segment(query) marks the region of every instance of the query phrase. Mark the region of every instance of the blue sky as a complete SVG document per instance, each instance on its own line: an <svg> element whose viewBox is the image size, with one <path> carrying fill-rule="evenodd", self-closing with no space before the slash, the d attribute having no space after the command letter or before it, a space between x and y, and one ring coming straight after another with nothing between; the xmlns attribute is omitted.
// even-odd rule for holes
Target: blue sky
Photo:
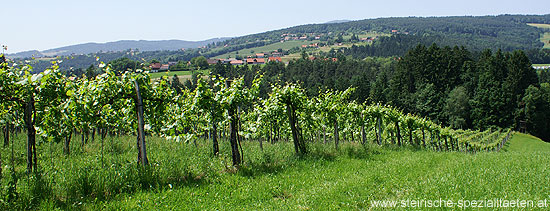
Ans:
<svg viewBox="0 0 550 211"><path fill-rule="evenodd" d="M340 19L356 20L383 17L424 16L446 16L516 14L550 14L550 7L547 0L525 0L521 1L497 0L482 1L478 0L447 1L439 0L406 0L366 1L350 0L328 1L322 0L312 1L284 0L260 1L226 1L216 0L182 1L158 0L151 1L133 0L97 0L93 1L65 0L25 0L7 0L2 3L0 15L2 21L0 33L0 44L9 46L6 54L29 50L43 50L75 44L90 42L105 42L121 40L162 40L166 39L201 40L218 37L228 37L245 35L310 23L321 23Z"/></svg>

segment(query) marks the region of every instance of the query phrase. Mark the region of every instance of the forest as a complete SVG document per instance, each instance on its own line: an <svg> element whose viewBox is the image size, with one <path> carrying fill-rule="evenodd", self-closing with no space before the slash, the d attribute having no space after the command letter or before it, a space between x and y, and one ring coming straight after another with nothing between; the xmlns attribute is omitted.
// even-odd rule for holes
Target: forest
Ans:
<svg viewBox="0 0 550 211"><path fill-rule="evenodd" d="M512 128L520 129L520 121L527 121L527 130L546 140L550 140L549 129L539 118L545 118L550 111L542 102L548 102L548 98L542 97L534 99L532 95L549 96L544 87L548 84L548 71L536 72L524 51L504 52L499 50L495 52L489 49L479 52L471 52L463 47L442 47L435 44L429 46L419 45L413 48L402 57L386 58L348 59L340 53L337 62L321 58L312 60L306 56L299 60L292 61L286 66L280 63L268 63L265 67L251 66L234 67L229 65L217 64L212 67L212 73L231 78L243 76L248 85L257 74L263 75L266 81L282 84L288 82L301 83L308 96L316 96L326 90L343 90L354 86L355 91L349 98L361 102L389 104L408 112L427 117L436 122L456 128L471 129L486 129L491 127ZM265 95L270 91L268 86L263 86L261 92Z"/></svg>

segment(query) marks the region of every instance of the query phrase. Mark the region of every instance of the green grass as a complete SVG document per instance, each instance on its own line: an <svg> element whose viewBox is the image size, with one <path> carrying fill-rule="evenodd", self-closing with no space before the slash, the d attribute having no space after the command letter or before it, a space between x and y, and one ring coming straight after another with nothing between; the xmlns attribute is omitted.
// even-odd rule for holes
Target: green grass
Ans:
<svg viewBox="0 0 550 211"><path fill-rule="evenodd" d="M227 141L221 141L221 157L210 156L210 142L198 140L197 144L169 141L159 138L148 138L148 150L151 167L142 171L135 164L136 154L135 137L108 138L105 144L105 168L101 168L99 141L89 142L82 152L78 139L73 141L73 154L68 157L61 155L61 144L43 144L39 146L39 161L44 173L40 181L24 176L24 138L21 134L16 140L17 170L20 176L18 187L20 194L19 208L28 209L43 208L81 209L136 210L158 209L213 210L295 210L299 209L328 210L344 209L348 210L371 209L371 200L444 199L456 200L467 199L473 200L501 198L510 199L547 200L550 189L548 185L550 153L548 144L528 135L516 134L501 152L469 154L458 152L435 152L410 148L381 147L373 145L364 146L346 141L338 152L332 144L309 143L310 154L303 157L294 156L292 142L281 142L274 145L264 143L264 151L260 150L258 142L244 142L245 163L238 172L230 166L230 150ZM2 149L3 161L7 164L8 149ZM9 178L3 177L2 187L6 186ZM32 199L32 193L46 193ZM36 184L43 184L39 190Z"/></svg>
<svg viewBox="0 0 550 211"><path fill-rule="evenodd" d="M542 43L543 42L544 43L544 47L542 48L550 48L550 32L545 32L547 33L542 34L540 39Z"/></svg>
<svg viewBox="0 0 550 211"><path fill-rule="evenodd" d="M279 49L288 50L295 47L300 47L303 45L308 45L319 41L296 40L290 40L292 41L278 42L268 45L259 47L244 49L237 51L235 51L224 54L214 57L215 58L221 59L230 58L234 58L238 55L239 55L245 58L248 56L254 55L257 53L269 53L275 51ZM240 52L237 55L236 52ZM253 51L255 53L250 53Z"/></svg>
<svg viewBox="0 0 550 211"><path fill-rule="evenodd" d="M507 144L508 146L503 150L505 151L516 152L522 152L526 153L533 152L542 152L546 153L550 152L550 143L547 143L543 141L538 138L531 135L519 133L516 133L513 137L513 139Z"/></svg>
<svg viewBox="0 0 550 211"><path fill-rule="evenodd" d="M527 25L539 28L548 29L550 29L550 24L542 24L532 23L528 23Z"/></svg>
<svg viewBox="0 0 550 211"><path fill-rule="evenodd" d="M550 48L550 32L546 32L542 34L541 33L540 41L544 43L544 47L542 48ZM527 25L543 29L548 30L550 29L550 24L542 24L528 23Z"/></svg>
<svg viewBox="0 0 550 211"><path fill-rule="evenodd" d="M171 78L175 75L176 75L181 79L186 79L191 78L192 72L193 71L168 71L166 72L160 72L150 73L151 78L154 79L160 78L164 76L168 76L166 77ZM201 70L200 72L204 74L209 74L210 70Z"/></svg>
<svg viewBox="0 0 550 211"><path fill-rule="evenodd" d="M154 79L162 77L162 76L173 77L174 75L181 76L191 75L193 73L190 71L168 71L166 72L156 72L150 73L151 78Z"/></svg>
<svg viewBox="0 0 550 211"><path fill-rule="evenodd" d="M533 66L537 67L538 66L550 66L550 64L533 64Z"/></svg>
<svg viewBox="0 0 550 211"><path fill-rule="evenodd" d="M237 51L230 52L225 54L213 57L219 59L234 58L239 55L245 58L256 53L267 53L275 51L279 49L286 50L296 47L300 47L303 45L310 45L308 44L323 42L318 40L309 41L305 40L292 40L288 41L282 42L277 42L269 45L258 47L239 50L239 54L236 54ZM388 36L391 34L372 32L366 32L368 33L357 34L358 37L361 38L381 36ZM317 49L312 50L316 52L323 51L328 51L332 48L336 48L349 47L353 44L350 43L346 43L342 46L332 46L324 47ZM295 55L288 55L284 57L285 62L290 60L296 57ZM351 34L343 37L344 39L348 40L351 38ZM354 43L357 45L362 45L362 43ZM214 49L211 51L216 51L219 49ZM300 53L297 54L299 57ZM308 51L312 51L311 49Z"/></svg>
<svg viewBox="0 0 550 211"><path fill-rule="evenodd" d="M356 34L358 38L377 37L375 36L391 36L391 34L385 33L372 32L368 32L366 33ZM347 40L351 39L351 37L353 35L347 35L342 37L344 38L342 39Z"/></svg>

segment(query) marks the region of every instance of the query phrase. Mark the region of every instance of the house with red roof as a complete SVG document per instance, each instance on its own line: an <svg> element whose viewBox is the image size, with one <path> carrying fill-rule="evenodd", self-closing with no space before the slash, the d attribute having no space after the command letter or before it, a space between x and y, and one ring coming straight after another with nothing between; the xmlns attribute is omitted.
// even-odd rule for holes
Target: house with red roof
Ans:
<svg viewBox="0 0 550 211"><path fill-rule="evenodd" d="M275 62L282 62L282 61L281 57L269 57L268 60L268 62L274 61Z"/></svg>
<svg viewBox="0 0 550 211"><path fill-rule="evenodd" d="M168 64L162 64L159 70L160 71L165 71L169 70L170 65Z"/></svg>
<svg viewBox="0 0 550 211"><path fill-rule="evenodd" d="M229 64L234 65L243 65L244 64L243 60L233 60L229 62L231 63Z"/></svg>
<svg viewBox="0 0 550 211"><path fill-rule="evenodd" d="M220 59L207 59L207 63L210 65L214 65L218 63L219 60L220 62Z"/></svg>
<svg viewBox="0 0 550 211"><path fill-rule="evenodd" d="M246 62L248 63L246 64L263 64L265 63L265 59L263 58L248 58Z"/></svg>
<svg viewBox="0 0 550 211"><path fill-rule="evenodd" d="M162 66L161 63L152 63L150 66L151 70L159 70L161 67Z"/></svg>

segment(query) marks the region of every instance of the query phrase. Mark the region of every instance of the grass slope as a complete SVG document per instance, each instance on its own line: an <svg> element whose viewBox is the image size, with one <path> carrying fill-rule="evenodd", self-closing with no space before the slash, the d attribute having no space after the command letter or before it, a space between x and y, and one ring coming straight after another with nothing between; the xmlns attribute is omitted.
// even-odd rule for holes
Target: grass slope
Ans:
<svg viewBox="0 0 550 211"><path fill-rule="evenodd" d="M244 142L245 163L238 172L230 167L230 149L226 140L221 142L221 156L217 158L209 155L210 142L197 140L196 144L170 141L158 138L148 138L148 150L151 168L139 171L134 162L136 154L135 137L108 138L105 144L105 168L101 168L100 141L89 142L82 150L77 136L73 142L73 154L68 157L61 155L61 144L44 144L39 147L39 158L44 174L40 180L24 177L24 136L20 135L16 140L17 170L21 177L18 184L21 206L16 208L33 209L37 208L48 209L58 208L96 210L100 209L117 210L177 209L194 210L241 210L258 209L281 210L311 209L315 210L356 209L373 209L372 200L443 199L447 200L512 199L543 200L548 198L550 171L547 167L550 157L550 145L528 135L516 134L501 153L487 153L469 154L458 152L436 152L406 148L382 147L371 145L364 146L346 141L338 152L332 144L310 143L310 155L303 157L294 156L292 142L281 142L274 145L264 143L264 151L260 150L258 142ZM46 194L32 198L37 189L37 184L43 184L38 193ZM9 155L9 149L2 149L2 155ZM4 185L10 180L5 176L1 181Z"/></svg>
<svg viewBox="0 0 550 211"><path fill-rule="evenodd" d="M550 32L546 32L542 34L541 33L540 41L544 43L544 47L542 48L550 48ZM542 24L528 23L527 25L539 28L546 29L546 30L550 29L550 24Z"/></svg>
<svg viewBox="0 0 550 211"><path fill-rule="evenodd" d="M519 133L515 133L515 134L509 143L505 144L507 145L503 150L503 151L528 153L537 152L546 153L550 153L550 143L545 142L536 137L532 136L533 135Z"/></svg>
<svg viewBox="0 0 550 211"><path fill-rule="evenodd" d="M374 147L365 149L360 147L349 145L339 152L332 151L318 154L301 160L292 160L290 166L249 166L244 168L244 173L224 174L209 184L198 184L155 192L143 192L133 195L123 196L117 200L93 205L92 208L125 209L145 209L152 208L175 209L275 209L311 209L315 210L338 209L370 209L372 205L371 200L444 199L458 200L463 199L493 199L497 198L539 200L547 199L550 188L546 186L550 172L546 167L550 159L550 145L528 135L518 134L511 141L505 153L481 153L474 155L455 152L443 153L405 149L393 149Z"/></svg>
<svg viewBox="0 0 550 211"><path fill-rule="evenodd" d="M239 55L245 58L249 56L255 55L255 53L269 53L275 51L279 49L285 50L285 51L295 47L300 47L303 45L308 45L319 41L296 40L290 40L292 41L278 42L272 44L259 47L252 48L242 49L238 51L234 51L214 57L214 58L219 59L234 58L238 55Z"/></svg>
<svg viewBox="0 0 550 211"><path fill-rule="evenodd" d="M546 29L550 29L550 24L544 24L532 23L528 23L527 25L539 28Z"/></svg>
<svg viewBox="0 0 550 211"><path fill-rule="evenodd" d="M541 35L541 42L545 43L544 44L544 47L542 48L550 48L550 32L547 32Z"/></svg>
<svg viewBox="0 0 550 211"><path fill-rule="evenodd" d="M191 77L193 73L193 71L167 71L165 72L160 72L150 73L150 75L152 79L156 79L160 78L164 76L168 77L170 80L175 74L183 83L183 81L191 79ZM201 70L200 72L204 75L206 75L210 73L210 70L208 69L206 70Z"/></svg>
<svg viewBox="0 0 550 211"><path fill-rule="evenodd" d="M214 58L218 59L235 58L238 54L245 58L248 56L252 56L256 53L269 53L281 49L285 51L289 50L295 47L301 48L302 45L307 45L321 42L326 43L326 41L315 40L311 41L305 40L288 40L290 41L278 42L264 46L252 48L242 49L238 51L235 51L214 57ZM346 40L342 46L333 45L312 49L314 50L309 49L305 50L311 52L311 51L316 52L322 51L327 52L332 48L338 49L344 47L351 47L353 44L357 45L361 45L365 43L352 43L348 42L352 35L343 36L344 40ZM390 36L391 34L384 33L368 32L356 34L358 38L376 37L383 36ZM288 61L295 58L300 58L301 52L299 53L293 54L283 57L283 60Z"/></svg>

